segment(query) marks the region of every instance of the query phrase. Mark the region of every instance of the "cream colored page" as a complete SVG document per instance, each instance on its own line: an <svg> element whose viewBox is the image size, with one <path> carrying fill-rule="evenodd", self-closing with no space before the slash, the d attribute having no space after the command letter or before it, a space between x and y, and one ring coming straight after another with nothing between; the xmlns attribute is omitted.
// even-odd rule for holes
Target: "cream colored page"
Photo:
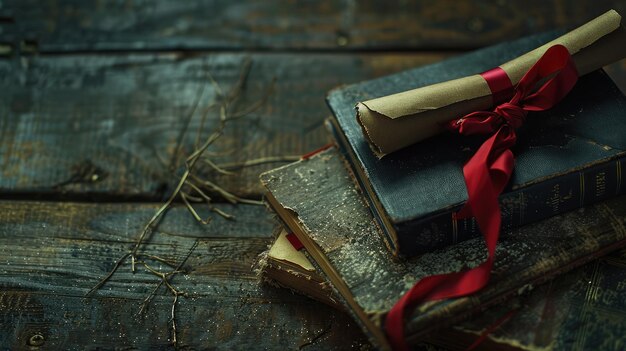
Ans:
<svg viewBox="0 0 626 351"><path fill-rule="evenodd" d="M286 237L287 233L283 230L280 234L276 241L272 246L268 254L271 257L278 260L289 262L303 268L304 270L311 271L315 270L313 266L303 253L299 251L294 248Z"/></svg>

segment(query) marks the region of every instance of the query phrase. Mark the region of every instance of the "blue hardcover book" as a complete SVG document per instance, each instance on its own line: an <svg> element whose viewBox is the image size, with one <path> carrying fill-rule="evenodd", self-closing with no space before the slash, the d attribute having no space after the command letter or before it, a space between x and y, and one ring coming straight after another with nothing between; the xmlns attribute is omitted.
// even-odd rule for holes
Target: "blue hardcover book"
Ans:
<svg viewBox="0 0 626 351"><path fill-rule="evenodd" d="M355 176L383 233L386 244L394 255L411 256L427 252L479 235L475 221L471 219L455 220L452 214L460 209L468 198L461 168L480 145L484 137L464 137L450 133L434 137L379 159L371 151L355 115L355 103L370 99L482 72L497 66L555 38L560 33L552 32L500 44L440 62L377 79L335 89L328 94L327 101L334 115L328 124L342 152L346 155ZM567 97L551 110L529 114L525 124L518 132L518 143L513 149L516 159L514 174L500 198L503 220L502 231L545 218L623 193L626 185L622 176L626 146L626 98L603 71L599 70L582 77Z"/></svg>

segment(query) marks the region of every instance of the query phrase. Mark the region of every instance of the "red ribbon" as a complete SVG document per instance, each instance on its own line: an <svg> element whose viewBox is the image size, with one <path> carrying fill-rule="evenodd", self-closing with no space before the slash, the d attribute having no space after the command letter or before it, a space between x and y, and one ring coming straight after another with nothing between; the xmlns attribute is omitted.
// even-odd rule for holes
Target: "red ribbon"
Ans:
<svg viewBox="0 0 626 351"><path fill-rule="evenodd" d="M304 248L304 246L294 233L289 233L286 235L286 239L289 241L293 248L299 251L303 248Z"/></svg>
<svg viewBox="0 0 626 351"><path fill-rule="evenodd" d="M485 286L489 279L495 257L495 251L501 224L501 214L498 197L508 182L514 168L514 156L510 149L516 142L515 129L522 125L528 112L547 110L557 103L575 86L578 76L575 66L567 49L559 44L548 49L544 54L530 69L519 82L510 101L500 104L492 111L480 111L471 113L450 123L449 128L463 135L484 134L492 134L465 165L463 171L468 194L468 200L460 211L452 216L459 219L474 217L485 240L488 252L487 260L475 268L464 271L428 276L419 281L397 301L386 317L385 330L392 347L397 350L409 350L404 337L404 313L418 304L428 301L463 296L476 292ZM496 102L510 87L510 81L504 70L498 68L482 74L495 96Z"/></svg>

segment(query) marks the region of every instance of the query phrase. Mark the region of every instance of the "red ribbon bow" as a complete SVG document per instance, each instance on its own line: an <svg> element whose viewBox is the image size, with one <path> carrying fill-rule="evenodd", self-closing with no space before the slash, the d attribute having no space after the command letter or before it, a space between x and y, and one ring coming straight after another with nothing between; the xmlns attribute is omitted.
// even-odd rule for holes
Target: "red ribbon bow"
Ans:
<svg viewBox="0 0 626 351"><path fill-rule="evenodd" d="M460 211L454 215L457 219L474 217L484 237L488 251L488 259L475 268L464 271L424 277L399 299L387 315L385 323L385 330L393 348L399 350L409 350L404 337L404 313L410 308L427 301L463 296L476 292L487 284L492 269L501 223L501 214L498 198L508 182L514 168L514 156L510 149L516 142L515 129L522 125L528 112L546 110L558 103L574 86L579 76L569 53L564 46L556 45L549 48L539 60L530 69L519 82L510 101L501 104L492 111L480 111L471 113L449 124L450 129L464 135L481 134L492 134L480 147L463 168L464 177L468 193L468 200ZM504 70L497 68L482 74L489 86L497 103L511 93L511 83Z"/></svg>

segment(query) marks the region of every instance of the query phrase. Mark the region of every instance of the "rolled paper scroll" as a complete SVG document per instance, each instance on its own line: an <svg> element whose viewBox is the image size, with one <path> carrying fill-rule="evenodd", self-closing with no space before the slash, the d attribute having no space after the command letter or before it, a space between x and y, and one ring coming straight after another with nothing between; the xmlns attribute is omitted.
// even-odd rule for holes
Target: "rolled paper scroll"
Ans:
<svg viewBox="0 0 626 351"><path fill-rule="evenodd" d="M486 110L512 95L512 91L497 91L497 84L490 87L485 78L489 71L482 74L478 74L357 103L357 118L370 145L375 154L380 157L435 135L445 130L446 123L474 111ZM625 57L626 53L626 31L621 23L621 16L614 9L566 34L536 49L499 66L507 75L514 87L532 65L551 47L558 44L565 46L571 54L580 76L586 74Z"/></svg>

